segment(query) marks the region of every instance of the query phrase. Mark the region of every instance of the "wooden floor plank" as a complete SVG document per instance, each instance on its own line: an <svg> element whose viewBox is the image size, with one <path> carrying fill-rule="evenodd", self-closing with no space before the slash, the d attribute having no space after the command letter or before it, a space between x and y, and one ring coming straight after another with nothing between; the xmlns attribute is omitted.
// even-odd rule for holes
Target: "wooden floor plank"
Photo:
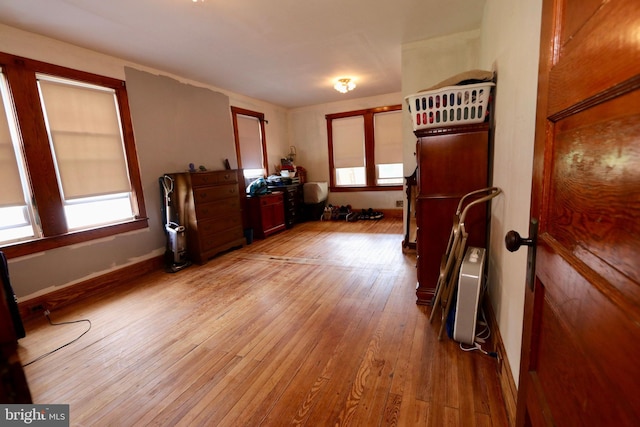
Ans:
<svg viewBox="0 0 640 427"><path fill-rule="evenodd" d="M379 426L508 425L494 360L477 352L464 353L448 338L438 342L439 319L429 324L430 307L415 305L415 254L401 252L402 221L387 218L377 221L303 223L278 234L174 274L155 272L50 313L54 322L89 318L93 327L82 339L24 368L35 403L69 403L72 425L77 426L172 426L213 425L219 426L344 425ZM19 341L21 358L28 361L79 336L86 324L51 326L44 318L27 322L27 337Z"/></svg>

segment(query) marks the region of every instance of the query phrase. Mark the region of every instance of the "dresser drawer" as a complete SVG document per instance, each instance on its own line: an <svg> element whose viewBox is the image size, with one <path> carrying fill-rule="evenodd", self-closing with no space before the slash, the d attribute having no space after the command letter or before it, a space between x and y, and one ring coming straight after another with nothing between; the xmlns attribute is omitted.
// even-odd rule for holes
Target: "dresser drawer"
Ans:
<svg viewBox="0 0 640 427"><path fill-rule="evenodd" d="M262 206L266 206L283 202L283 194L280 192L276 192L267 195L263 195L258 197L260 205Z"/></svg>
<svg viewBox="0 0 640 427"><path fill-rule="evenodd" d="M238 216L230 216L209 220L199 221L198 226L200 237L204 242L209 238L217 233L227 230L234 227L241 227L241 218Z"/></svg>
<svg viewBox="0 0 640 427"><path fill-rule="evenodd" d="M237 184L231 184L227 185L213 186L197 188L193 190L193 195L196 205L220 200L233 197L238 198L239 196L238 188Z"/></svg>
<svg viewBox="0 0 640 427"><path fill-rule="evenodd" d="M237 175L236 171L223 171L201 172L191 173L191 183L192 187L199 187L203 186L223 184L228 183L237 183Z"/></svg>
<svg viewBox="0 0 640 427"><path fill-rule="evenodd" d="M240 204L240 200L236 197L232 197L208 203L198 203L195 207L196 215L199 220L215 218L227 216L239 216Z"/></svg>
<svg viewBox="0 0 640 427"><path fill-rule="evenodd" d="M228 242L233 242L243 238L243 233L242 228L239 224L237 227L229 228L213 234L206 236L202 236L201 241L201 248L202 252L206 252L224 245L228 244Z"/></svg>

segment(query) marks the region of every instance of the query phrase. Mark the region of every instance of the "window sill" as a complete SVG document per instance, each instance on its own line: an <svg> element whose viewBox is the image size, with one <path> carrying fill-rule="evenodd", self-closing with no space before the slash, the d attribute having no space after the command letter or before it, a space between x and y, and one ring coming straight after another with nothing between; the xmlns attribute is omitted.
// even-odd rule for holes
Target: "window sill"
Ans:
<svg viewBox="0 0 640 427"><path fill-rule="evenodd" d="M62 235L52 236L0 246L0 250L9 258L14 258L62 247L85 242L115 235L148 227L148 218L140 218L132 221L110 225L92 229L70 232Z"/></svg>

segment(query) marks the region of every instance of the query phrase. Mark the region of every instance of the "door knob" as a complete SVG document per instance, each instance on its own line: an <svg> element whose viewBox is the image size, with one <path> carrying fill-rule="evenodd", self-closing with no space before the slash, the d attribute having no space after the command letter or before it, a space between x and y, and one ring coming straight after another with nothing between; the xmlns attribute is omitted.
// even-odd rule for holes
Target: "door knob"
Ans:
<svg viewBox="0 0 640 427"><path fill-rule="evenodd" d="M506 247L510 252L514 252L518 250L521 246L525 245L530 247L535 245L535 241L534 238L522 238L518 232L511 230L505 236L505 243Z"/></svg>
<svg viewBox="0 0 640 427"><path fill-rule="evenodd" d="M511 252L515 252L523 245L529 247L527 257L527 277L526 281L529 289L534 292L535 274L536 246L538 231L538 222L537 218L531 218L529 228L529 238L522 238L519 233L513 230L506 233L505 238L505 244L507 249Z"/></svg>

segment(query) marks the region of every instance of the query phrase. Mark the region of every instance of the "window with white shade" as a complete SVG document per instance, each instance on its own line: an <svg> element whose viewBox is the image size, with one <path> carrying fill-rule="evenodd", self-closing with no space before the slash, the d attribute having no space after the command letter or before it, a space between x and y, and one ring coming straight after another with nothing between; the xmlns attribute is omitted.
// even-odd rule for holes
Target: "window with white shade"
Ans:
<svg viewBox="0 0 640 427"><path fill-rule="evenodd" d="M403 185L403 179L402 138L402 116L401 111L392 111L388 112L380 113L374 115L374 142L376 173L376 185Z"/></svg>
<svg viewBox="0 0 640 427"><path fill-rule="evenodd" d="M403 183L402 144L402 118L400 105L393 106L331 114L326 116L328 137L331 190L336 191L383 190L399 190Z"/></svg>
<svg viewBox="0 0 640 427"><path fill-rule="evenodd" d="M106 224L131 219L135 216L130 197L131 189L121 129L117 100L113 89L38 74L38 85L52 153L54 160L68 228L72 230L99 224Z"/></svg>
<svg viewBox="0 0 640 427"><path fill-rule="evenodd" d="M267 174L267 164L266 145L264 123L264 114L257 112L231 106L238 165L238 168L243 170L244 177L248 179L262 177Z"/></svg>
<svg viewBox="0 0 640 427"><path fill-rule="evenodd" d="M123 81L11 55L0 52L0 87L2 94L0 113L0 177L3 187L0 197L0 248L10 256L19 256L147 227L146 214L125 85Z"/></svg>
<svg viewBox="0 0 640 427"><path fill-rule="evenodd" d="M360 116L355 116L336 119L332 122L333 153L335 176L335 184L338 186L366 186L365 161L364 117Z"/></svg>
<svg viewBox="0 0 640 427"><path fill-rule="evenodd" d="M26 202L30 199L28 186L23 184L26 183L23 160L18 139L15 116L13 112L12 103L5 76L0 72L0 91L1 95L0 112L0 180L2 187L0 194L0 242L12 242L34 237L37 231L34 225L34 217L31 203Z"/></svg>

